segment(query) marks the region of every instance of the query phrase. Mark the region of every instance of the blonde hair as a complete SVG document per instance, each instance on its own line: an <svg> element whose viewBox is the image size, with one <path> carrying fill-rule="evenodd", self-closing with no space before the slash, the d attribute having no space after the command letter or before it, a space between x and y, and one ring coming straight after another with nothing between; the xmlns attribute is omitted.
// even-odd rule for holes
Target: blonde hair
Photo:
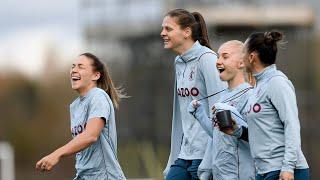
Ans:
<svg viewBox="0 0 320 180"><path fill-rule="evenodd" d="M244 53L243 49L244 47L244 43L238 40L232 40L228 41L222 44L225 45L230 45L237 48L241 48L243 50L240 52L241 58L243 61ZM256 82L255 78L254 78L252 73L250 72L246 72L245 67L243 70L245 81L249 83L250 85L254 86Z"/></svg>

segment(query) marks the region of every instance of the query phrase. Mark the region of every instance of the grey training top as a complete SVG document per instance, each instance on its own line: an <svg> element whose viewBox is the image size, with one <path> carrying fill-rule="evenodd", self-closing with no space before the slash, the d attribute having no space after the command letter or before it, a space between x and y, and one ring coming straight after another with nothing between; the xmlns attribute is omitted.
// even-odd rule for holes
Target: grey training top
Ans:
<svg viewBox="0 0 320 180"><path fill-rule="evenodd" d="M74 137L83 132L86 127L86 124L93 118L101 118L105 120L105 125L97 141L85 149L76 154L76 175L75 180L119 180L125 179L125 177L118 162L117 155L117 142L115 118L114 108L111 100L106 92L99 88L92 88L85 96L79 97L70 105L71 125L72 136Z"/></svg>
<svg viewBox="0 0 320 180"><path fill-rule="evenodd" d="M263 174L268 172L277 170L293 172L294 169L301 169L308 168L307 162L301 150L300 125L298 115L298 111L295 92L294 88L290 80L280 71L276 69L276 65L274 64L269 66L259 73L253 75L256 79L256 85L251 96L249 98L245 113L248 124L249 136L249 142L252 156L254 159L258 174Z"/></svg>

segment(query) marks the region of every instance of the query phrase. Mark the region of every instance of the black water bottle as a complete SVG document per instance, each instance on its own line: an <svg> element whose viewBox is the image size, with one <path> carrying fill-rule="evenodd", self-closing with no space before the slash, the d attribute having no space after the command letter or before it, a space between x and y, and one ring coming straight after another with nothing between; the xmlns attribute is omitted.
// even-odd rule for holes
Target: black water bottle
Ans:
<svg viewBox="0 0 320 180"><path fill-rule="evenodd" d="M231 117L231 111L229 110L222 110L224 111L220 111L216 113L216 117L218 125L220 130L231 129L233 128L233 124L234 124Z"/></svg>

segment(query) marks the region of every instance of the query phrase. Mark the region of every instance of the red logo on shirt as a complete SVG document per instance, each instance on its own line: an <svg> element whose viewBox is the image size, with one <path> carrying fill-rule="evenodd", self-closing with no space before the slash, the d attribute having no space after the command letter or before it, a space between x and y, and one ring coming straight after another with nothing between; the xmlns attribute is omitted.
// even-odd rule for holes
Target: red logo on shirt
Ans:
<svg viewBox="0 0 320 180"><path fill-rule="evenodd" d="M261 110L261 105L257 103L255 105L254 103L253 110L256 114L257 113Z"/></svg>
<svg viewBox="0 0 320 180"><path fill-rule="evenodd" d="M187 88L178 88L177 91L178 95L182 97L187 97L191 95L192 96L198 96L199 94L199 90L195 87L191 88L190 90Z"/></svg>

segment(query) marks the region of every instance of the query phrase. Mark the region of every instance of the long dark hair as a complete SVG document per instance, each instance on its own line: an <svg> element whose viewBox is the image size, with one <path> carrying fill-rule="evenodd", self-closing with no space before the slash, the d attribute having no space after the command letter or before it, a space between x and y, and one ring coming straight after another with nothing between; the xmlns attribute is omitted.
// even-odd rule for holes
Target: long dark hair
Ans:
<svg viewBox="0 0 320 180"><path fill-rule="evenodd" d="M277 31L271 31L269 32L259 32L251 34L248 38L247 49L248 53L250 53L256 51L261 62L262 63L266 65L270 65L275 63L276 59L277 49L277 42L283 39L283 35L281 32Z"/></svg>
<svg viewBox="0 0 320 180"><path fill-rule="evenodd" d="M97 86L105 91L110 97L115 108L118 109L119 107L119 103L121 99L122 98L126 97L126 96L122 94L122 89L118 88L115 87L107 68L105 64L96 56L90 53L82 53L84 54L80 54L80 56L84 56L92 60L92 65L94 69L93 70L100 73L100 77L97 81Z"/></svg>
<svg viewBox="0 0 320 180"><path fill-rule="evenodd" d="M209 40L205 21L203 17L200 13L196 12L190 13L189 11L182 9L175 9L170 11L164 16L168 16L177 18L177 24L179 24L182 29L184 29L188 27L190 27L192 32L192 39L195 41L199 41L201 45L205 46L211 49L212 49Z"/></svg>

